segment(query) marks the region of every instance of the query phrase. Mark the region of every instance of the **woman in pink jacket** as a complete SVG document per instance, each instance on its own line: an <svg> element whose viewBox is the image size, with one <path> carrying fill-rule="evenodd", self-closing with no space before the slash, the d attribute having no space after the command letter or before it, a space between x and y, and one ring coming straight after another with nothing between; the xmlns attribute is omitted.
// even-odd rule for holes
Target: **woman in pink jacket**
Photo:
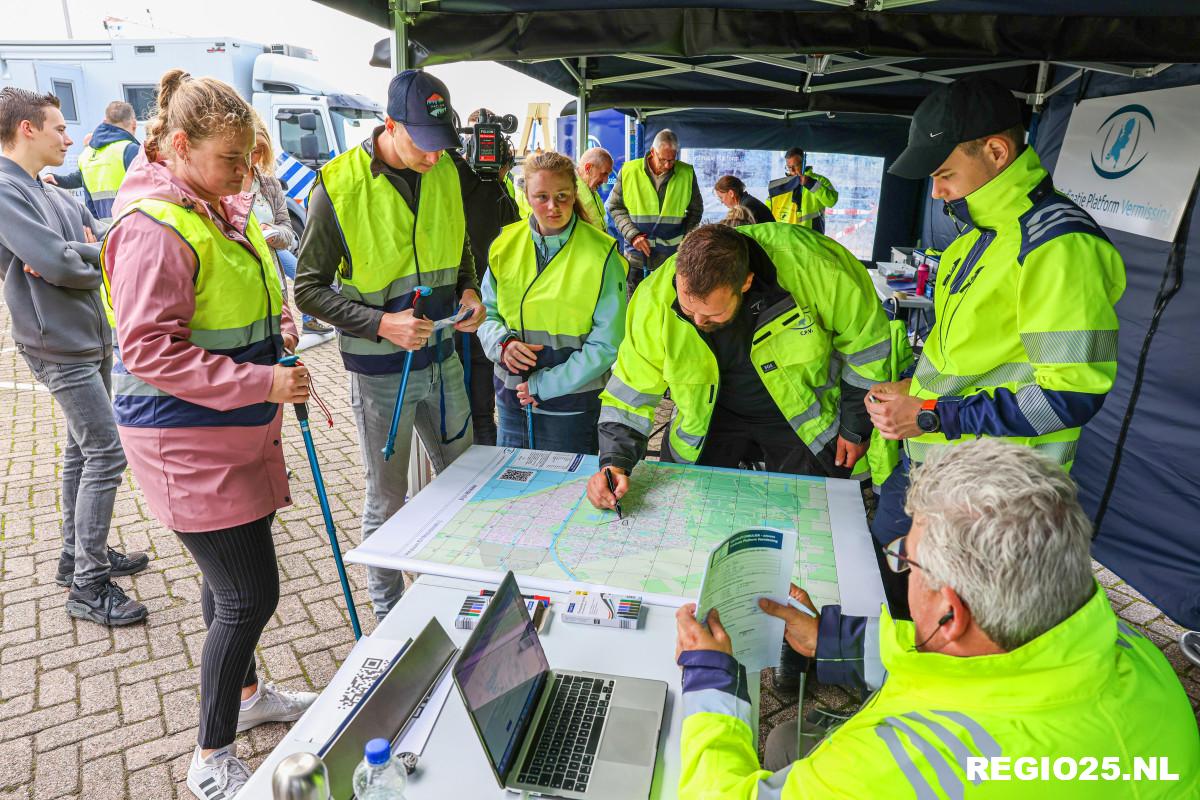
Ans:
<svg viewBox="0 0 1200 800"><path fill-rule="evenodd" d="M240 193L255 141L252 111L230 86L212 78L195 79L174 69L160 79L157 117L150 123L145 149L132 164L113 207L116 219L101 253L116 313L120 360L114 367L114 409L127 459L154 515L176 533L203 573L202 609L208 632L202 652L199 739L187 776L188 787L202 800L224 800L236 794L251 772L235 753L234 734L264 722L296 720L316 697L312 693L288 692L258 681L253 650L278 601L279 576L271 529L275 510L292 503L280 445L282 404L307 401L310 381L306 369L281 367L276 361L296 343L296 330L282 297L279 274L251 209L252 196Z"/></svg>

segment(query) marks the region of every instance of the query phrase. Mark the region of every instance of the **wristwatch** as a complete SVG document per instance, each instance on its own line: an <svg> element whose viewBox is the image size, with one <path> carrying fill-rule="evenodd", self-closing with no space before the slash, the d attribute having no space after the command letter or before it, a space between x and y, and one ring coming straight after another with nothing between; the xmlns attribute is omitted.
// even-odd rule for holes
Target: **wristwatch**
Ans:
<svg viewBox="0 0 1200 800"><path fill-rule="evenodd" d="M937 403L937 399L930 399L923 402L920 410L917 415L916 422L921 431L925 433L937 433L941 428L940 418L936 410Z"/></svg>

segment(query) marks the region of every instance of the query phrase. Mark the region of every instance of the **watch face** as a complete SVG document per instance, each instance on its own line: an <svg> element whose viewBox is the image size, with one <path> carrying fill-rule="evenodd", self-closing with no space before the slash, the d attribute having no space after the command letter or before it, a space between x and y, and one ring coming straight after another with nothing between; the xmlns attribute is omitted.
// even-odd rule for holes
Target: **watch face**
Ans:
<svg viewBox="0 0 1200 800"><path fill-rule="evenodd" d="M940 420L935 411L922 409L918 414L916 421L919 428L924 432L931 433L938 431L940 427Z"/></svg>

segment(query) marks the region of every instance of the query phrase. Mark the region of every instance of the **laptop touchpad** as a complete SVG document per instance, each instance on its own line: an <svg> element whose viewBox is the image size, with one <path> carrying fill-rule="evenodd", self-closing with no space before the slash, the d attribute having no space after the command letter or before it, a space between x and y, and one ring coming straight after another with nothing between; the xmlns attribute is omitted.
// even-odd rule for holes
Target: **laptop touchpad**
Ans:
<svg viewBox="0 0 1200 800"><path fill-rule="evenodd" d="M614 707L610 709L599 755L599 760L638 765L648 765L654 763L658 723L658 715L650 711L621 707Z"/></svg>

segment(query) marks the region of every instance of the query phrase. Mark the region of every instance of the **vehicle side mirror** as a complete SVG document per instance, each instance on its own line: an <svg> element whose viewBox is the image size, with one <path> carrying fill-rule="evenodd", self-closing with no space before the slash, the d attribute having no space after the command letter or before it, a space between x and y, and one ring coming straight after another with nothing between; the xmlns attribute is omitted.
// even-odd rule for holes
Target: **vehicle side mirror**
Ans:
<svg viewBox="0 0 1200 800"><path fill-rule="evenodd" d="M301 159L305 161L315 161L319 159L320 155L318 147L318 137L312 133L305 133L300 136L299 141Z"/></svg>
<svg viewBox="0 0 1200 800"><path fill-rule="evenodd" d="M301 130L312 132L316 131L318 127L318 116L314 113L307 112L299 114L299 126Z"/></svg>

